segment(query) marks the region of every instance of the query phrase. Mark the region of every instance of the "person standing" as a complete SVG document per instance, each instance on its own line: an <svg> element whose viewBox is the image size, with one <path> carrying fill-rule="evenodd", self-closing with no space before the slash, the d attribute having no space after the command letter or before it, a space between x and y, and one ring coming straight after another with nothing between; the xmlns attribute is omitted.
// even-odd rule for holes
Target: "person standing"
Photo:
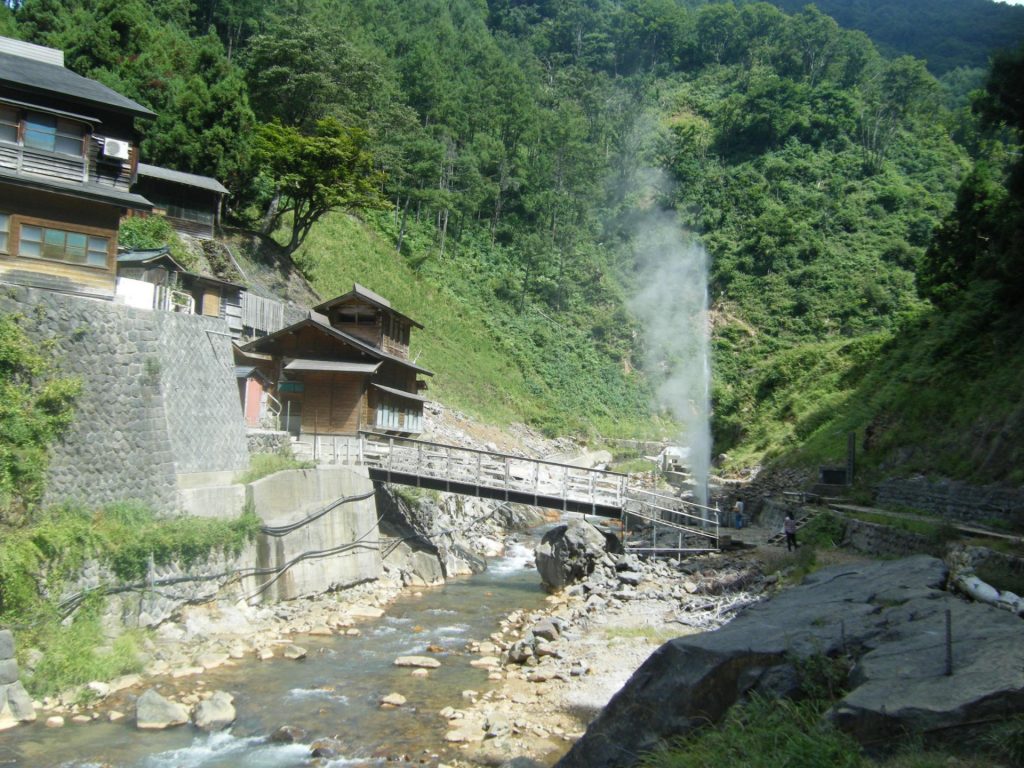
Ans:
<svg viewBox="0 0 1024 768"><path fill-rule="evenodd" d="M785 535L787 547L787 551L791 551L798 547L796 536L797 525L795 520L790 512L787 512L783 525L783 531Z"/></svg>
<svg viewBox="0 0 1024 768"><path fill-rule="evenodd" d="M744 522L744 503L742 499L737 499L733 507L734 517L734 527L737 529L742 529Z"/></svg>

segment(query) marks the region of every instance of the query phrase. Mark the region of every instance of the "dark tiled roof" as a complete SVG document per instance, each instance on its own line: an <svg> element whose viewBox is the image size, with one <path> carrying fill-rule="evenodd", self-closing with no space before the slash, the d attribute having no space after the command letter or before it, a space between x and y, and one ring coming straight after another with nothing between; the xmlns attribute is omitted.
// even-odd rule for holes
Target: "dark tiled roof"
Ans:
<svg viewBox="0 0 1024 768"><path fill-rule="evenodd" d="M97 81L79 75L64 67L8 53L0 53L0 83L8 83L27 90L58 95L74 101L99 105L140 117L155 117L154 112Z"/></svg>
<svg viewBox="0 0 1024 768"><path fill-rule="evenodd" d="M174 170L157 166L138 163L138 173L139 177L145 177L167 181L182 185L198 188L221 194L228 194L228 190L218 181L213 178Z"/></svg>

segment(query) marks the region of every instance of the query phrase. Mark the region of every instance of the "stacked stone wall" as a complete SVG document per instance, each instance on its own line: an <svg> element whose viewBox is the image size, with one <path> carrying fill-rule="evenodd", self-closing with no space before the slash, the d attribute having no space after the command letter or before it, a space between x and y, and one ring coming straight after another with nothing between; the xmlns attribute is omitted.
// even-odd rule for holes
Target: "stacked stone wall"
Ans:
<svg viewBox="0 0 1024 768"><path fill-rule="evenodd" d="M923 478L889 479L876 486L875 504L888 508L905 508L924 512L962 523L997 524L1019 524L1024 521L1024 490L992 486L977 486L957 481L948 480L933 482Z"/></svg>
<svg viewBox="0 0 1024 768"><path fill-rule="evenodd" d="M250 454L277 454L292 455L292 446L290 435L287 431L261 430L250 430L247 434L248 447Z"/></svg>
<svg viewBox="0 0 1024 768"><path fill-rule="evenodd" d="M227 326L220 319L141 310L117 304L15 286L0 286L0 313L21 315L23 329L36 343L50 345L63 375L80 377L83 387L72 424L63 440L52 449L45 503L76 502L93 505L123 500L139 501L167 514L180 510L179 477L188 473L232 472L247 469L248 454Z"/></svg>
<svg viewBox="0 0 1024 768"><path fill-rule="evenodd" d="M842 546L867 554L881 556L904 557L916 554L933 553L939 545L934 541L923 535L898 529L893 527L845 517L844 522L845 530Z"/></svg>

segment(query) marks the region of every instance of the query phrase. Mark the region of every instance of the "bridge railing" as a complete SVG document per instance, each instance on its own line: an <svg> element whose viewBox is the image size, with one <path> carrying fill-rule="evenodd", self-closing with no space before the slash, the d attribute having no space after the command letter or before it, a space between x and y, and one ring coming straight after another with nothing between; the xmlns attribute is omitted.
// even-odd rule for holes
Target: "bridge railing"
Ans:
<svg viewBox="0 0 1024 768"><path fill-rule="evenodd" d="M631 517L652 524L653 536L652 551L680 551L718 549L720 515L718 509L675 497L644 489L630 488L623 509L623 521L626 528ZM676 546L658 547L659 525L662 530L662 542L671 539L672 534L676 534ZM691 539L695 537L704 544L683 547L682 539L684 535Z"/></svg>
<svg viewBox="0 0 1024 768"><path fill-rule="evenodd" d="M385 436L363 431L362 455L365 465L391 473L433 479L506 491L525 493L589 504L620 507L625 499L628 476L621 473L572 466L556 462L400 437Z"/></svg>

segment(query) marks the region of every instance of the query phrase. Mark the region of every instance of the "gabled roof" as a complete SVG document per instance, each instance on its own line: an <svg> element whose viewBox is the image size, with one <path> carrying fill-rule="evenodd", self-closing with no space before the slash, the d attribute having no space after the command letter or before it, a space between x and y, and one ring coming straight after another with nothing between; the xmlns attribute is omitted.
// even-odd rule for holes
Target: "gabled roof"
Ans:
<svg viewBox="0 0 1024 768"><path fill-rule="evenodd" d="M152 111L95 80L81 76L59 65L0 51L0 82L24 91L54 95L72 101L92 104L138 117L156 117Z"/></svg>
<svg viewBox="0 0 1024 768"><path fill-rule="evenodd" d="M168 262L175 272L186 272L185 268L176 261L171 255L168 246L157 249L137 250L127 250L118 254L116 262L120 265L132 265L147 266L160 261Z"/></svg>
<svg viewBox="0 0 1024 768"><path fill-rule="evenodd" d="M418 328L423 329L423 325L409 317L393 309L389 301L383 297L358 283L354 283L351 291L322 303L314 308L314 311L326 314L333 308L339 305L347 303L354 299L360 299L377 307L392 315L402 318Z"/></svg>
<svg viewBox="0 0 1024 768"><path fill-rule="evenodd" d="M220 194L228 194L229 192L219 181L213 178L142 163L138 163L138 176L151 178L200 189Z"/></svg>
<svg viewBox="0 0 1024 768"><path fill-rule="evenodd" d="M239 348L244 353L258 352L268 344L305 327L310 327L346 343L360 351L376 359L389 361L431 377L434 373L405 359L390 354L354 336L332 327L323 316L311 310L309 317L275 332L254 340Z"/></svg>

